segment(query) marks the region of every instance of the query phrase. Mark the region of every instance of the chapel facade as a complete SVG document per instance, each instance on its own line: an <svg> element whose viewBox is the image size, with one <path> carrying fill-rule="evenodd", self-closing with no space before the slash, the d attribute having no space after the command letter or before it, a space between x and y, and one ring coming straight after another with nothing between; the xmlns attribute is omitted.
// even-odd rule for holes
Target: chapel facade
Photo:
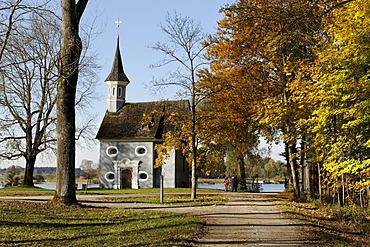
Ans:
<svg viewBox="0 0 370 247"><path fill-rule="evenodd" d="M100 143L100 156L99 160L100 180L100 188L123 189L155 188L160 186L160 176L163 175L164 188L189 187L190 182L189 167L181 151L170 151L164 165L158 168L153 167L157 156L155 145L163 142L164 134L175 127L166 123L166 116L174 112L185 113L189 111L189 102L186 100L178 100L131 103L126 101L126 88L130 82L124 71L119 45L119 38L117 38L117 44L115 54L111 71L105 81L108 86L107 107L106 112L96 136ZM161 114L153 114L154 111Z"/></svg>

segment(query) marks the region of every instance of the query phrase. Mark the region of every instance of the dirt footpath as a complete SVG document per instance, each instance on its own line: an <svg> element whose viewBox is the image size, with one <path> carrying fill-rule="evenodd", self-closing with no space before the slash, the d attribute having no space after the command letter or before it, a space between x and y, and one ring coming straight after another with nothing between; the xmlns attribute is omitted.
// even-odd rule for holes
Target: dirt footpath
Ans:
<svg viewBox="0 0 370 247"><path fill-rule="evenodd" d="M264 193L226 193L229 198L229 202L224 205L210 206L186 207L181 207L162 205L135 203L126 203L108 202L101 200L103 196L86 195L78 196L78 200L83 204L88 205L107 207L132 208L136 208L183 214L192 214L203 218L206 223L205 225L206 229L205 234L199 238L194 240L193 246L210 246L214 247L229 246L326 246L308 233L309 226L301 223L297 223L283 215L276 206L276 199ZM18 200L43 201L52 199L48 196L38 197L16 198ZM14 200L15 198L0 198L0 200Z"/></svg>
<svg viewBox="0 0 370 247"><path fill-rule="evenodd" d="M276 205L277 201L270 194L264 193L228 193L229 202L224 205L212 206L186 207L176 207L163 205L123 203L109 206L146 209L167 212L185 214L192 214L203 218L206 222L205 226L206 230L204 235L198 239L194 240L193 246L210 246L214 247L229 246L326 246L308 233L309 226L301 223L297 223L282 214ZM90 200L85 203L93 205Z"/></svg>
<svg viewBox="0 0 370 247"><path fill-rule="evenodd" d="M212 207L208 210L202 213L196 214L206 219L207 232L204 236L194 242L194 246L323 246L307 233L304 225L295 223L290 219L286 218L275 205L274 199L264 194L233 193L229 194L230 200L227 204L222 206Z"/></svg>

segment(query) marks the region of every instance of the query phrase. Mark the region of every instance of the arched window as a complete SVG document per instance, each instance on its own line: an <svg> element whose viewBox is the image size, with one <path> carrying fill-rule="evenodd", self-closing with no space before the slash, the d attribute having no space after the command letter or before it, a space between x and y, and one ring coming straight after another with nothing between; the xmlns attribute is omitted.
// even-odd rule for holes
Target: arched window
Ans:
<svg viewBox="0 0 370 247"><path fill-rule="evenodd" d="M117 157L118 151L117 147L113 146L109 146L106 150L106 154L110 157L115 157L116 155Z"/></svg>
<svg viewBox="0 0 370 247"><path fill-rule="evenodd" d="M118 87L118 97L122 97L122 87Z"/></svg>
<svg viewBox="0 0 370 247"><path fill-rule="evenodd" d="M107 172L104 177L105 177L105 179L109 182L113 182L115 177L115 174L111 171L109 172Z"/></svg>
<svg viewBox="0 0 370 247"><path fill-rule="evenodd" d="M115 96L115 87L113 87L112 90L112 96Z"/></svg>
<svg viewBox="0 0 370 247"><path fill-rule="evenodd" d="M147 148L144 146L137 146L135 149L135 151L136 155L141 156L145 156L147 152Z"/></svg>
<svg viewBox="0 0 370 247"><path fill-rule="evenodd" d="M139 177L140 181L144 181L148 180L149 176L147 172L140 171L139 173Z"/></svg>

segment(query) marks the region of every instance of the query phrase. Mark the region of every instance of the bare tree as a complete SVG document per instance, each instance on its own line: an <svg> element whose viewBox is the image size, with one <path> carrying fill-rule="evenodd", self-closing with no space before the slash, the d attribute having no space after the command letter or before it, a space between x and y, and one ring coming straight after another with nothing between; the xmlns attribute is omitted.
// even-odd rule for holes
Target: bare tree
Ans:
<svg viewBox="0 0 370 247"><path fill-rule="evenodd" d="M0 158L11 160L24 158L26 167L23 185L33 186L33 172L37 156L46 151L56 151L56 102L58 73L57 67L61 36L61 20L52 13L43 11L42 15L35 13L26 21L17 26L18 36L10 38L4 56L1 76L0 107L3 116L0 122ZM86 45L83 51L80 67L82 67L83 75L80 81L82 86L77 93L76 107L86 110L87 106L86 102L90 100L89 95L91 95L97 82L94 71L97 67L94 59L88 55L88 40L92 35L89 33L84 36ZM87 120L80 124L76 133L76 139L82 138L92 139L92 117L87 116Z"/></svg>
<svg viewBox="0 0 370 247"><path fill-rule="evenodd" d="M30 15L33 14L38 13L42 15L43 12L54 13L46 8L52 0L46 0L41 3L25 0L0 0L0 61L1 61L9 40L12 36L20 34L16 27L22 23L23 21L27 21Z"/></svg>
<svg viewBox="0 0 370 247"><path fill-rule="evenodd" d="M58 66L58 80L57 115L57 132L58 136L57 145L58 149L57 154L57 179L56 192L52 201L70 205L77 204L75 188L75 133L76 129L75 122L75 109L76 93L79 71L78 67L82 50L82 42L79 33L80 20L89 0L79 0L76 4L76 0L61 0L62 20L62 45L60 53L60 58Z"/></svg>
<svg viewBox="0 0 370 247"><path fill-rule="evenodd" d="M21 15L19 14L18 16L18 10L21 9L21 4L22 0L17 0L11 1L7 0L5 1L0 1L0 44L1 42L0 51L0 61L1 61L10 36L14 25L17 20Z"/></svg>
<svg viewBox="0 0 370 247"><path fill-rule="evenodd" d="M85 193L87 192L88 184L89 186L89 181L99 177L99 166L98 164L94 164L93 161L84 159L81 163L80 166L80 167L82 171L82 175L85 179L86 177L86 182Z"/></svg>
<svg viewBox="0 0 370 247"><path fill-rule="evenodd" d="M155 87L160 88L171 86L176 86L180 89L179 94L190 98L191 118L190 125L191 145L191 171L192 169L191 179L192 189L191 198L196 200L197 174L197 159L198 139L196 130L197 118L196 109L201 100L197 91L196 86L198 82L197 71L202 68L205 64L203 53L206 47L201 44L207 36L203 33L201 26L189 17L183 17L175 11L173 15L167 14L164 24L161 24L161 29L168 39L166 43L158 42L150 47L166 55L163 60L151 66L152 68L161 67L174 63L178 65L177 69L170 73L168 77L158 80L153 78L152 83Z"/></svg>
<svg viewBox="0 0 370 247"><path fill-rule="evenodd" d="M24 27L18 26L17 29L22 34L8 40L7 50L4 54L3 61L4 66L1 72L1 82L2 88L0 102L0 108L3 112L3 117L1 123L1 132L0 142L2 150L0 150L0 157L6 159L17 159L23 156L26 162L25 178L22 184L33 186L33 171L37 155L47 149L51 143L55 142L55 137L52 133L55 128L55 107L56 87L55 83L57 78L57 57L59 50L59 41L60 33L58 26L57 20L50 20L47 24L35 16L30 26Z"/></svg>

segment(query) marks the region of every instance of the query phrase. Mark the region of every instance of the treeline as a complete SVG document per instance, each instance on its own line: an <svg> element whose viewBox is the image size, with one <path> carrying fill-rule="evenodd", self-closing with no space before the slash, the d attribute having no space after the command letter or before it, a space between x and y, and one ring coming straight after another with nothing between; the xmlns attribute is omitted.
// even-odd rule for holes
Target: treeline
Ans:
<svg viewBox="0 0 370 247"><path fill-rule="evenodd" d="M0 181L4 184L17 185L21 184L24 178L25 169L19 166L12 165L11 167L5 168L0 169ZM34 169L34 173L33 180L38 183L47 181L55 179L56 173L56 167L35 167ZM84 170L80 168L75 168L75 172L76 178L82 177L86 177L93 178L97 176L91 176L88 170ZM95 168L94 173L97 174L96 170Z"/></svg>
<svg viewBox="0 0 370 247"><path fill-rule="evenodd" d="M56 171L56 167L35 167L34 170L34 174L40 174L40 175L44 174L48 174L55 175ZM81 176L82 170L81 168L75 168L76 174L77 177ZM0 168L0 174L5 174L5 172L10 168ZM22 171L24 171L24 168L21 168Z"/></svg>
<svg viewBox="0 0 370 247"><path fill-rule="evenodd" d="M209 69L203 69L200 73L199 91L205 98L199 110L198 132L203 145L200 149L199 159L212 160L209 166L204 167L205 172L211 172L217 164L225 159L225 153L232 151L237 156L238 173L243 180L251 173L248 158L255 153L261 135L271 142L282 141L285 146L285 157L292 189L296 200L308 197L328 198L341 204L357 204L361 206L368 206L370 202L370 75L369 71L370 57L370 6L366 0L320 0L316 1L304 0L293 1L287 0L240 0L223 8L224 18L218 22L217 34L210 37L205 43L207 47L206 55L211 64Z"/></svg>
<svg viewBox="0 0 370 247"><path fill-rule="evenodd" d="M289 177L289 174L285 162L280 161L276 161L269 157L263 157L258 154L253 155L249 155L245 160L245 179L247 183L260 181L276 183L281 183L285 181L285 179ZM239 170L237 163L237 157L233 156L228 156L223 163L216 165L217 169L214 170L214 173L211 173L203 175L204 178L213 178L228 177L232 177L236 175L240 175ZM206 166L200 166L201 169L209 169L209 165L201 163ZM204 173L202 170L200 173Z"/></svg>

